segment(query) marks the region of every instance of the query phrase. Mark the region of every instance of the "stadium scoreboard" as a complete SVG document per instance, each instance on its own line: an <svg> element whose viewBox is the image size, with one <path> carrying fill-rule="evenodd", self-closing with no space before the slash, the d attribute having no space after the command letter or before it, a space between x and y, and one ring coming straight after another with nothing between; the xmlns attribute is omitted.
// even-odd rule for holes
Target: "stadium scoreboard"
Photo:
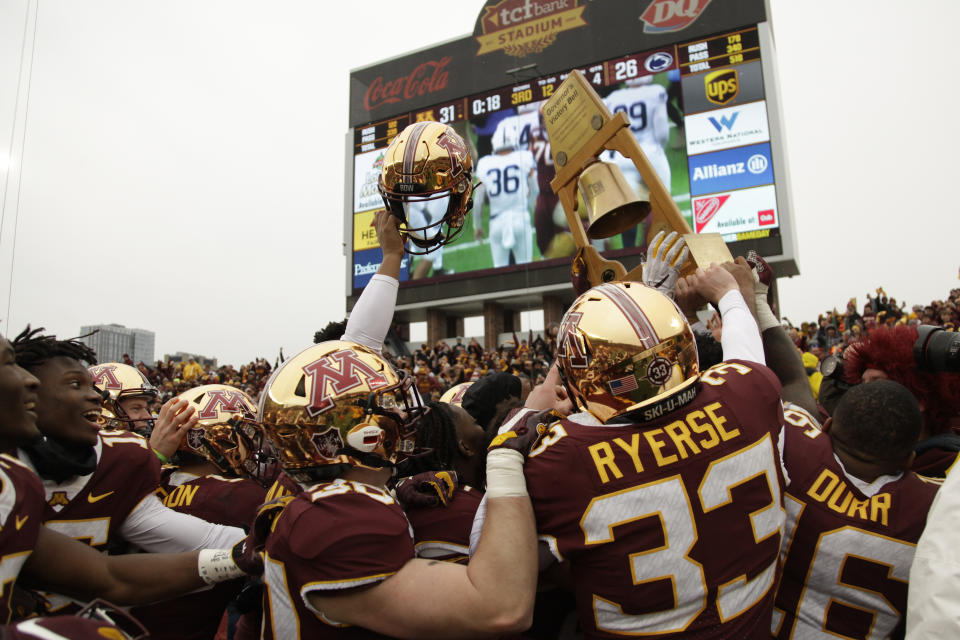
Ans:
<svg viewBox="0 0 960 640"><path fill-rule="evenodd" d="M523 16L538 0L504 0L486 2L473 36L351 72L351 133L348 137L345 236L349 256L348 303L350 307L380 264L381 256L373 226L373 214L384 207L376 185L386 146L409 124L428 119L451 125L468 143L476 170L478 158L491 153L490 139L499 121L516 116L521 124L519 146L537 156L541 198L549 199L553 165L537 114L541 104L549 98L573 69L579 70L613 111L624 111L646 154L662 155L664 183L695 233L721 232L735 256L754 249L768 258L781 276L797 274L788 179L773 64L773 41L762 0L724 2L705 0L660 0L638 3L540 2L559 10L522 23L507 36L502 20L491 28L490 16ZM460 235L427 265L417 265L425 257L407 256L403 264L398 304L409 309L458 298L491 299L511 291L553 291L569 283L569 267L574 247L555 238L535 237L532 261L493 268L489 236L475 237L469 216ZM603 247L604 255L621 260L628 268L637 263L653 230L647 226L635 238L611 238ZM654 126L654 108L669 111L668 132L655 149L642 129ZM487 229L490 212L476 202L472 215ZM562 213L546 224L555 236L564 236ZM543 221L530 220L535 234L546 235ZM657 99L635 98L645 91ZM498 41L514 44L496 49ZM475 174L475 182L488 180Z"/></svg>

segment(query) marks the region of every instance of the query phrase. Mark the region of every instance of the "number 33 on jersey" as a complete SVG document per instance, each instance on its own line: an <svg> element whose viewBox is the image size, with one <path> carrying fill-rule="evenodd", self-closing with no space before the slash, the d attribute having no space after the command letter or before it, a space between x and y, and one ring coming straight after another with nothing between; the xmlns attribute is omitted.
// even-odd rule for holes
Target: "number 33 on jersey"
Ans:
<svg viewBox="0 0 960 640"><path fill-rule="evenodd" d="M768 637L785 517L781 495L782 475L776 446L782 422L778 381L767 368L755 363L726 362L702 374L696 398L682 408L641 424L599 424L576 416L553 425L529 459L525 471L541 537L558 559L570 561L581 623L586 637L603 638L652 634L664 638L700 632L705 637L730 638Z"/></svg>

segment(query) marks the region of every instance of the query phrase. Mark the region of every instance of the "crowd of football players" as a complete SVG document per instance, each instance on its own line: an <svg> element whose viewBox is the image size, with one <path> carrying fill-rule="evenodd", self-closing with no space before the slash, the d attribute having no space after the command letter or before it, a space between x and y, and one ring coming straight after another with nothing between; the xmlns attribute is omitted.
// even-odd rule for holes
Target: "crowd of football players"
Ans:
<svg viewBox="0 0 960 640"><path fill-rule="evenodd" d="M420 249L445 242L464 222L470 197L470 158L454 130L439 123L416 123L397 136L385 155L381 189L389 209L374 216L384 259L343 327L282 362L200 372L165 400L163 381L187 375L123 362L100 362L86 344L32 329L0 341L0 572L4 638L307 638L606 638L655 635L668 638L956 637L956 578L952 537L958 513L950 469L957 455L958 376L921 370L913 359L914 317L881 294L869 302L876 327L853 309L790 332L770 308L771 267L756 254L680 276L687 254L676 235L658 234L648 253L642 282L609 282L584 290L543 340L518 340L509 350L486 354L476 343L426 347L407 359L384 347L395 306L401 262L411 237L400 225L410 199L441 195L450 203L441 225L418 236ZM834 337L820 356L837 358L814 392L798 345L810 352ZM705 326L695 318L708 303L717 313ZM941 308L955 310L957 292Z"/></svg>

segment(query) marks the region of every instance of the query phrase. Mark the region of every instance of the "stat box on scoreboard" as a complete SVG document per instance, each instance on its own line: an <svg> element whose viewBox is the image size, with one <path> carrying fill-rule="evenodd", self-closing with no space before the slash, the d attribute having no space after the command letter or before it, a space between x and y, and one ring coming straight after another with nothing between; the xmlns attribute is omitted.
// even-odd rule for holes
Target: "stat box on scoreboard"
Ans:
<svg viewBox="0 0 960 640"><path fill-rule="evenodd" d="M348 309L376 270L380 254L372 224L374 212L384 207L376 187L385 148L410 123L427 119L447 123L468 142L477 181L492 195L482 206L478 201L455 240L434 255L406 257L398 297L399 317L422 319L426 307L448 307L457 313L479 312L483 302L546 294L573 299L568 275L574 246L549 184L555 174L549 144L540 121L539 108L574 68L581 71L610 109L626 113L633 133L694 232L721 233L735 256L754 249L766 257L779 276L798 274L786 156L775 73L773 39L763 0L687 3L681 12L675 0L644 0L639 3L530 0L488 1L479 14L473 34L350 72L350 126L346 146L347 179L344 210ZM492 200L513 194L521 200L527 183L518 172L521 163L479 161L492 154L491 139L498 127L516 127L519 151L533 155L539 192L535 206L515 220L529 231L530 261L519 265L514 254L506 266L493 267L494 243L503 242L502 224L490 221L500 217L503 199ZM655 229L643 225L606 241L602 252L631 268L638 264ZM606 153L603 160L618 160L628 181L641 192L645 187L629 161Z"/></svg>

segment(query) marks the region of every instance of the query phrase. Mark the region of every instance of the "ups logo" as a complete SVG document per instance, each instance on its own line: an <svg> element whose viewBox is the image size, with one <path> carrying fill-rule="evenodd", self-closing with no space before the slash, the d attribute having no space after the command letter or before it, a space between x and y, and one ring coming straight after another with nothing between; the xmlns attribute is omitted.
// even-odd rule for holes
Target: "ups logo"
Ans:
<svg viewBox="0 0 960 640"><path fill-rule="evenodd" d="M739 84L738 71L735 69L722 69L705 75L704 79L706 96L709 101L718 105L725 105L738 95L739 89Z"/></svg>

